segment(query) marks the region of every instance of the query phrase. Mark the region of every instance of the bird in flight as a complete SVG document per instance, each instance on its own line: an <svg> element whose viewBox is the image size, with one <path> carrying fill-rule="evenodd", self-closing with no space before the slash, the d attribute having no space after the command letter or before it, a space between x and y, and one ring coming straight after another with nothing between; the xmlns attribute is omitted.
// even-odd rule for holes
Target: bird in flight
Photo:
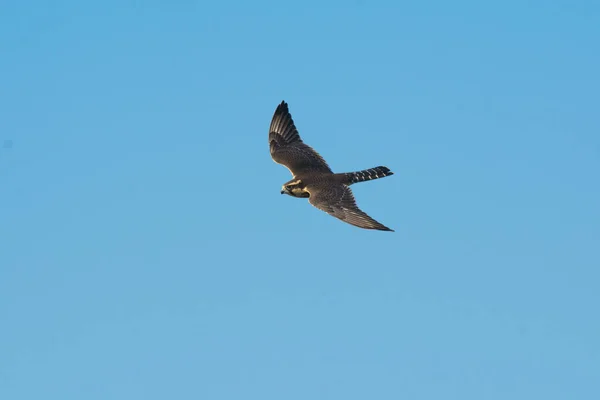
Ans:
<svg viewBox="0 0 600 400"><path fill-rule="evenodd" d="M271 158L276 162L288 168L294 178L282 185L281 193L300 198L308 198L310 203L317 208L347 223L361 228L388 231L393 230L376 221L358 208L350 188L352 184L385 177L393 174L387 167L381 166L355 172L343 173L333 173L325 160L311 147L303 142L298 133L286 102L282 101L278 106L272 119L269 132L269 142Z"/></svg>

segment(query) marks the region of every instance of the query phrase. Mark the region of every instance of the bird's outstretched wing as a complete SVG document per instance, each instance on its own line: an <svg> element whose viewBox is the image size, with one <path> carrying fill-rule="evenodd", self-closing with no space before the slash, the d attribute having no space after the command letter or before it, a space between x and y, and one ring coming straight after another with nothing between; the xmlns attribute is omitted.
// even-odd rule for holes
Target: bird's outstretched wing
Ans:
<svg viewBox="0 0 600 400"><path fill-rule="evenodd" d="M347 185L341 185L308 187L310 195L309 202L314 206L345 222L364 229L372 229L386 231L393 231L393 230L376 221L358 208L351 190Z"/></svg>
<svg viewBox="0 0 600 400"><path fill-rule="evenodd" d="M303 142L300 137L289 112L287 103L283 100L275 112L270 126L269 135L269 143L271 156L275 162L287 167L295 178L301 172L316 172L333 173L325 161L314 149Z"/></svg>

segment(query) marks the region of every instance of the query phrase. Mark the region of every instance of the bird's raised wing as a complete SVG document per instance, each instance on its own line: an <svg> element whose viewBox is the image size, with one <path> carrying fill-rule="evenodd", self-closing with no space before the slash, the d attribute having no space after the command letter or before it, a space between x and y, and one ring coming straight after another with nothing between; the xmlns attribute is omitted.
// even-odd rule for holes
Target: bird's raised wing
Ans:
<svg viewBox="0 0 600 400"><path fill-rule="evenodd" d="M344 185L323 186L307 187L310 194L309 201L312 205L349 224L366 229L372 229L386 231L393 231L393 230L376 221L358 208L351 190L348 186Z"/></svg>
<svg viewBox="0 0 600 400"><path fill-rule="evenodd" d="M270 126L269 135L269 143L271 156L275 162L287 167L295 178L301 172L316 172L333 173L325 161L314 149L303 142L300 137L289 112L287 103L283 100L275 112Z"/></svg>

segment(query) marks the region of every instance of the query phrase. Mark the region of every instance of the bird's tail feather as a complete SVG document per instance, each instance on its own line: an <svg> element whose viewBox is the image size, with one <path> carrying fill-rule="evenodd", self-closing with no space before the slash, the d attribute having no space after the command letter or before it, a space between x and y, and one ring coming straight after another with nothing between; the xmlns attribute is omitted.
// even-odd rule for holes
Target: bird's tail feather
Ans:
<svg viewBox="0 0 600 400"><path fill-rule="evenodd" d="M348 182L347 184L352 184L371 180L381 178L395 174L384 166L379 166L372 168L355 172L347 173L345 174L347 178Z"/></svg>

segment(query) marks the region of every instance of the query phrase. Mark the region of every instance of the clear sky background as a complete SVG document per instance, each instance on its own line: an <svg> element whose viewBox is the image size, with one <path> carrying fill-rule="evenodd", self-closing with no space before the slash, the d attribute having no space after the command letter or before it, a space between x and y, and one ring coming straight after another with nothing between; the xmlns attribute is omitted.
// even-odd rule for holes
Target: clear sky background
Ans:
<svg viewBox="0 0 600 400"><path fill-rule="evenodd" d="M0 398L8 400L152 399L347 400L382 399L465 400L600 399L600 4L596 1L347 1L331 2L73 1L8 1L0 5ZM292 176L270 159L267 142L269 122L280 100L287 101L303 139L318 150L338 173L386 164L396 175L353 187L359 206L396 232L364 231L343 223L310 206L306 200L280 196L280 186Z"/></svg>

